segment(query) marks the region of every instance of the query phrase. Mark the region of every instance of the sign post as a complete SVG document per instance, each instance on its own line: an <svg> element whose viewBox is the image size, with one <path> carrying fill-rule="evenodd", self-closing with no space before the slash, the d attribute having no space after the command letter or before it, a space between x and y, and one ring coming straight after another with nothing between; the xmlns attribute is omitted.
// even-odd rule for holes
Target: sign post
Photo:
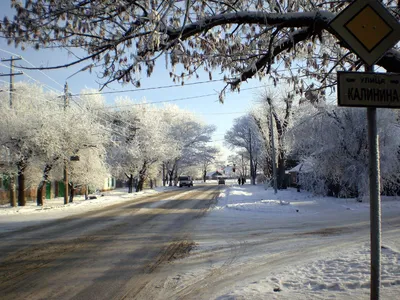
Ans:
<svg viewBox="0 0 400 300"><path fill-rule="evenodd" d="M381 276L381 222L379 144L379 138L377 133L376 114L376 107L400 107L398 83L398 77L394 79L389 75L382 75L374 74L374 63L382 57L388 49L392 47L399 41L400 31L400 26L398 22L378 0L356 0L343 10L330 24L331 28L335 31L337 36L365 62L365 71L371 73L348 74L338 73L338 106L362 106L367 107L369 158L370 227L371 255L371 279L370 300L380 300Z"/></svg>
<svg viewBox="0 0 400 300"><path fill-rule="evenodd" d="M380 175L379 152L379 137L377 132L376 115L376 107L367 107L368 136L369 154L369 182L370 204L370 244L371 250L370 265L371 278L370 295L370 299L380 299L381 277L381 209L380 186ZM373 66L369 67L366 67L366 71L373 72Z"/></svg>

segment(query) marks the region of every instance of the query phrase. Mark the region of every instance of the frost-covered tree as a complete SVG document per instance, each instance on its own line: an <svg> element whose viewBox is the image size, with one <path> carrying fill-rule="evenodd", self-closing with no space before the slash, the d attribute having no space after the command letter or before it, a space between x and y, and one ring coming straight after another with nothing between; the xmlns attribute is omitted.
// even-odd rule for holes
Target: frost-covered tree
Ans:
<svg viewBox="0 0 400 300"><path fill-rule="evenodd" d="M25 205L25 196L26 182L31 187L37 187L37 205L43 205L43 192L46 182L50 182L50 174L54 175L53 179L61 179L62 171L58 174L50 172L54 169L64 165L64 161L68 161L71 156L80 156L83 161L86 157L82 151L91 148L102 152L104 142L107 141L107 134L90 110L76 105L73 101L69 108L64 108L63 99L51 92L45 92L41 86L21 83L16 85L13 93L13 101L11 109L4 94L0 95L3 99L0 105L3 117L0 121L0 125L3 129L0 134L0 143L8 149L10 161L18 175L19 194L18 192L19 205ZM88 167L89 171L86 183L91 181L90 173L94 170ZM42 176L38 176L37 170L41 170ZM80 184L80 179L75 181ZM101 174L97 168L97 174Z"/></svg>
<svg viewBox="0 0 400 300"><path fill-rule="evenodd" d="M252 116L253 117L263 141L266 155L264 157L265 161L270 163L274 160L277 160L277 178L278 188L287 188L285 179L287 144L285 140L286 134L291 125L291 121L293 112L293 103L295 98L293 94L282 91L278 94L270 91L264 91L259 97L259 105L253 109ZM275 143L274 144L277 158L273 158L272 151L273 144L272 140L271 127L274 132Z"/></svg>
<svg viewBox="0 0 400 300"><path fill-rule="evenodd" d="M105 180L109 177L109 173L108 166L105 159L105 147L101 145L97 145L96 147L90 147L79 150L77 154L79 154L79 161L71 161L69 165L69 181L70 193L69 202L73 202L74 190L84 186L87 194L88 189L94 190L103 188Z"/></svg>
<svg viewBox="0 0 400 300"><path fill-rule="evenodd" d="M363 64L361 60L350 52L347 45L336 38L329 22L352 1L301 0L297 1L287 0L278 1L270 0L211 1L201 0L168 1L160 0L147 1L109 0L30 0L24 2L10 1L15 11L15 17L4 18L0 28L11 44L22 47L53 48L81 49L86 54L78 56L76 60L53 68L63 67L83 63L83 71L99 67L105 83L117 81L140 85L140 74L142 70L150 76L159 57L163 58L173 80L184 81L187 76L196 76L199 69L205 70L212 78L212 71L218 69L225 74L228 87L239 88L240 83L250 78L268 76L277 84L281 78L275 69L282 65L291 72L287 80L294 84L296 92L303 93L307 88L303 75L316 81L315 87L336 85L334 70L358 70ZM400 72L400 53L396 45L376 63L390 72ZM400 19L397 2L391 0L381 1L396 18ZM182 67L183 73L175 70L178 65Z"/></svg>
<svg viewBox="0 0 400 300"><path fill-rule="evenodd" d="M104 100L96 96L91 96L72 101L64 111L65 122L63 125L63 131L60 133L63 140L63 145L62 150L64 154L64 158L68 163L69 180L70 190L70 202L73 202L73 193L75 188L83 186L94 188L103 188L104 180L109 174L106 162L105 147L109 142L110 136L109 131L103 124L98 112L99 104ZM71 157L75 157L79 160L71 160Z"/></svg>
<svg viewBox="0 0 400 300"><path fill-rule="evenodd" d="M202 177L204 182L206 182L207 177L206 175L210 168L214 163L219 153L219 149L215 147L206 146L199 149L196 157L198 162L201 167L201 171Z"/></svg>
<svg viewBox="0 0 400 300"><path fill-rule="evenodd" d="M289 134L291 143L292 153L307 165L307 175L299 178L301 185L316 192L333 194L337 196L357 196L361 198L368 194L368 148L365 110L360 108L321 107L305 106L301 110L295 124ZM380 158L382 187L388 192L395 192L399 183L400 166L399 155L400 146L398 118L394 110L387 109L378 111L378 129L380 148Z"/></svg>
<svg viewBox="0 0 400 300"><path fill-rule="evenodd" d="M113 172L117 177L121 178L124 173L130 180L130 193L132 190L133 177L137 177L136 191L143 190L143 185L145 181L149 176L149 172L155 164L160 164L168 155L169 147L171 140L165 129L168 124L164 121L162 109L145 103L138 103L134 106L129 98L117 100L118 105L127 107L123 110L114 112L111 116L113 134L112 143L108 148L108 161L113 167Z"/></svg>
<svg viewBox="0 0 400 300"><path fill-rule="evenodd" d="M12 174L17 172L18 184L18 204L23 207L26 203L25 195L26 185L25 177L27 169L30 165L37 167L45 161L49 164L56 159L57 155L61 142L58 137L57 130L60 124L59 120L62 119L60 107L60 99L55 95L51 93L45 93L41 86L26 84L16 84L13 92L12 90L12 108L9 103L8 93L0 93L0 107L2 118L0 118L0 144L8 150L8 164L14 167L8 170Z"/></svg>
<svg viewBox="0 0 400 300"><path fill-rule="evenodd" d="M204 156L207 152L212 156L215 151L206 145L211 141L211 136L215 130L215 126L206 124L193 114L185 110L180 109L174 105L169 105L164 107L164 116L167 126L165 129L171 140L171 150L164 164L168 173L169 183L171 186L173 179L177 177L179 172L178 168L182 168L202 164Z"/></svg>
<svg viewBox="0 0 400 300"><path fill-rule="evenodd" d="M257 172L258 167L263 155L264 150L263 145L262 138L253 117L249 114L240 117L235 119L232 128L226 132L224 139L226 144L232 149L245 150L248 154L250 162L250 175L252 179L252 183L255 184L255 180Z"/></svg>

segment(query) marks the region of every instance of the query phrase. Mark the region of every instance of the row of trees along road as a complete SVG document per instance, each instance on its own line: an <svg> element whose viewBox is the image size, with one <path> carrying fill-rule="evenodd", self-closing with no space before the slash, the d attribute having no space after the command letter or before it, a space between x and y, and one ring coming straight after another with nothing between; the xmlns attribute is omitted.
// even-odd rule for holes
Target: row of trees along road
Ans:
<svg viewBox="0 0 400 300"><path fill-rule="evenodd" d="M223 102L226 89L239 90L242 82L255 77L262 78L267 77L276 85L287 81L292 89L284 95L298 95L314 101L329 88L333 90L336 84L336 70L357 71L363 66L363 62L349 50L347 45L338 40L330 26L330 21L348 5L351 1L326 1L322 0L300 1L284 0L280 1L260 0L216 1L193 0L175 1L156 0L152 1L99 0L81 1L60 0L48 1L30 0L23 5L16 1L11 1L16 13L15 18L3 18L0 29L9 42L24 48L62 47L71 50L79 48L86 54L67 64L43 68L60 68L75 64L84 63L84 70L100 69L104 84L116 81L140 86L140 78L137 74L143 72L150 77L160 57L169 70L173 81L182 83L190 77L199 76L200 69L208 72L210 79L216 69L223 74L226 85L221 91L219 99ZM375 63L389 72L400 73L400 53L397 45ZM276 124L280 124L277 128L278 138L285 136L285 117L272 110ZM385 0L381 2L398 20L400 16L397 3L392 0ZM278 140L279 166L284 165L286 149ZM264 151L269 151L266 139L260 134L265 147ZM253 177L255 165L253 156L251 161ZM288 72L277 72L281 68L285 68ZM256 127L262 121L254 120ZM183 72L176 72L177 65ZM175 164L167 159L166 164ZM293 100L288 99L287 106ZM282 167L279 173L282 178Z"/></svg>
<svg viewBox="0 0 400 300"><path fill-rule="evenodd" d="M25 206L25 189L29 187L37 187L37 205L43 205L43 192L46 183L53 180L62 180L64 161L69 161L72 156L79 157L79 161L71 161L68 165L69 182L71 189L70 201L73 202L73 189L83 186L94 189L103 187L104 180L111 175L119 179L136 177L136 191L142 190L145 180L159 177L162 165L172 161L176 165L168 171L179 175L177 164L182 172L187 170L184 168L193 167L203 170L203 160L213 161L219 150L207 145L215 129L203 123L192 114L175 106L156 107L145 103L133 103L132 99L122 98L116 100L118 110L111 110L105 106L103 97L99 95L90 95L92 91L84 91L82 96L71 101L69 107L65 110L63 97L51 92L45 92L41 86L19 83L13 92L13 108L8 107L8 93L0 93L0 125L2 129L0 133L0 143L2 147L2 163L0 171L11 176L17 173L18 183L18 205ZM133 183L130 179L129 192L133 191Z"/></svg>
<svg viewBox="0 0 400 300"><path fill-rule="evenodd" d="M238 151L236 157L230 158L240 167L240 154L246 157L245 163L249 165L249 158L253 159L254 172L250 172L254 178L257 165L262 172L264 179L272 177L271 163L273 159L272 153L271 114L273 119L273 126L277 156L275 160L278 166L278 188L286 188L284 177L285 171L297 164L303 165L299 179L300 186L317 194L362 198L367 196L368 186L368 144L367 140L365 110L361 108L340 108L328 103L326 97L311 98L307 99L290 95L284 96L285 92L274 93L270 91L266 91L260 95L249 113L236 119L232 127L225 135L225 141L228 146ZM400 194L400 120L398 111L387 109L379 111L378 116L382 192L388 195Z"/></svg>
<svg viewBox="0 0 400 300"><path fill-rule="evenodd" d="M277 178L278 188L282 189L287 187L287 183L285 179L287 148L285 138L291 122L291 117L293 113L292 109L294 98L293 94L288 93L285 97L280 97L268 91L259 94L256 105L252 108L251 112L239 118L235 119L232 128L228 130L225 136L225 143L233 150L238 150L238 154L243 156L249 161L250 169L250 176L253 184L255 184L257 171L261 169L264 175L263 179L272 177L272 162L276 160L273 156L273 148L271 127L274 130L276 139L275 143L277 152ZM241 165L240 158L231 158L236 164ZM280 93L285 95L285 91Z"/></svg>

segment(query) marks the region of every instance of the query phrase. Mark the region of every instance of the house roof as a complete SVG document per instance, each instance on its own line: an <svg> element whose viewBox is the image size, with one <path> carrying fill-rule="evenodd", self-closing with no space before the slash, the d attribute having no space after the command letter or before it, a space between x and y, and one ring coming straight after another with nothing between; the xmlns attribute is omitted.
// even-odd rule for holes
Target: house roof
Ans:
<svg viewBox="0 0 400 300"><path fill-rule="evenodd" d="M206 176L213 176L214 175L219 176L223 175L223 174L217 171L212 171L214 172L210 172L206 173Z"/></svg>
<svg viewBox="0 0 400 300"><path fill-rule="evenodd" d="M313 169L313 163L311 161L307 160L305 160L297 165L293 168L288 171L290 174L290 172L307 173L312 171Z"/></svg>

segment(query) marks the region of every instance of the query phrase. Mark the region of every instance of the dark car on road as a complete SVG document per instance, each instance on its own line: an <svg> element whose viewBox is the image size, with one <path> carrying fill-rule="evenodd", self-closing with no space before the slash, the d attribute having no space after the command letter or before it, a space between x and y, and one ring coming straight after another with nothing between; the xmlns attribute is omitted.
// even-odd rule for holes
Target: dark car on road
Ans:
<svg viewBox="0 0 400 300"><path fill-rule="evenodd" d="M193 180L191 176L179 176L178 180L179 182L179 187L188 186L188 187L192 187L193 185Z"/></svg>
<svg viewBox="0 0 400 300"><path fill-rule="evenodd" d="M225 179L223 178L219 178L218 181L218 186L220 184L224 184L225 186Z"/></svg>

